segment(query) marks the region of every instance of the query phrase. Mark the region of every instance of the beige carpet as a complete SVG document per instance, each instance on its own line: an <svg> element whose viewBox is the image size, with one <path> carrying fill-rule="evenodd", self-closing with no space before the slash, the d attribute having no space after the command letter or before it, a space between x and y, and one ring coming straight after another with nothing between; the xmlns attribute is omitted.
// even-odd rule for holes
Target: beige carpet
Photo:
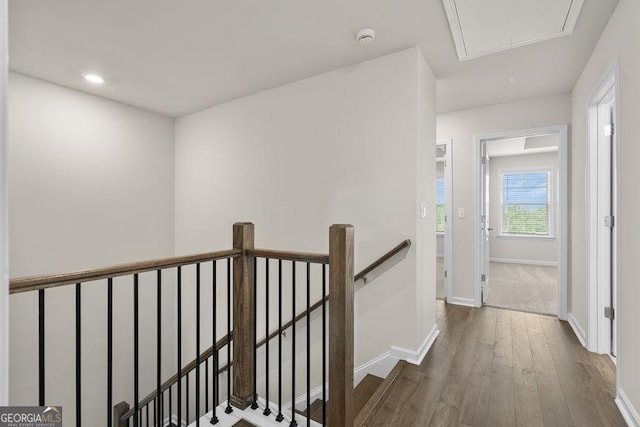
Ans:
<svg viewBox="0 0 640 427"><path fill-rule="evenodd" d="M491 262L490 267L490 290L487 301L487 305L517 310L556 315L557 311L557 290L558 282L557 277L558 271L557 267L518 264L497 263Z"/></svg>

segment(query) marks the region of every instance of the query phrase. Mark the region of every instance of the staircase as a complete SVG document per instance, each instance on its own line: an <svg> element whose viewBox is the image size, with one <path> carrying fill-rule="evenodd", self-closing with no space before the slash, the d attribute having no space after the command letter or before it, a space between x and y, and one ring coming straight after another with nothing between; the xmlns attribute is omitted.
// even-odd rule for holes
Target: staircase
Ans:
<svg viewBox="0 0 640 427"><path fill-rule="evenodd" d="M362 427L370 425L373 421L372 416L385 394L389 392L397 381L400 372L407 362L403 361L399 361L385 379L370 374L366 375L354 389L353 398L354 411L355 417L353 425L356 427ZM259 418L263 408L262 406L254 411L247 409L248 413L246 415L247 419L243 418L236 422L234 421L222 424L223 426L244 427L277 425L271 420L262 420ZM317 423L312 425L323 425L323 403L321 399L317 399L310 405L310 418L312 422ZM296 413L304 418L298 418L298 426L306 426L307 410L296 410ZM210 415L206 415L201 421L201 426L209 419ZM290 426L286 420L279 424L280 426ZM331 399L326 406L327 413L331 407ZM195 427L194 423L189 427Z"/></svg>

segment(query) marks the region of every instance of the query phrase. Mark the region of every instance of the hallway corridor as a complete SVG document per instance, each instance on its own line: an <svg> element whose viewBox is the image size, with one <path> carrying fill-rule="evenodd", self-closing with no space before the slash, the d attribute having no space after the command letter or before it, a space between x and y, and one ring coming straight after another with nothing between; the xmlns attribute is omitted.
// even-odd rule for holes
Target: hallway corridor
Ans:
<svg viewBox="0 0 640 427"><path fill-rule="evenodd" d="M403 363L393 371L398 373L364 424L368 426L568 426L626 426L615 402L615 367L608 356L589 353L581 346L568 324L553 317L486 307L479 309L445 304L437 300L438 322L441 333L420 366Z"/></svg>

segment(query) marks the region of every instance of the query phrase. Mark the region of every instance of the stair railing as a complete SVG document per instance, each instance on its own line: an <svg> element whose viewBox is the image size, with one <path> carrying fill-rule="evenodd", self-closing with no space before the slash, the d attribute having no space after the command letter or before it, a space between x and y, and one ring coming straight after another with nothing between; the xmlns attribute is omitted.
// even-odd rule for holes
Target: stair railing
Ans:
<svg viewBox="0 0 640 427"><path fill-rule="evenodd" d="M161 425L175 414L179 420L191 421L190 407L195 406L194 420L198 426L200 417L211 408L210 421L214 425L218 420L217 407L221 402L220 377L227 370L226 412L249 407L257 409L260 399L266 416L274 415L279 422L285 419L282 404L282 338L284 330L306 318L306 379L307 415L310 409L311 313L322 306L322 329L321 374L323 409L322 424L334 426L353 425L353 310L354 288L353 253L353 227L349 225L335 225L330 228L329 255L258 249L254 248L254 225L249 223L236 223L233 228L233 249L191 256L177 257L69 273L10 280L10 293L38 292L38 353L38 405L45 405L48 398L45 394L46 365L45 356L45 293L48 288L63 286L75 286L76 301L75 374L76 389L75 408L76 426L82 425L82 357L81 350L82 329L82 290L84 286L106 285L107 303L107 384L107 426L124 426ZM132 282L134 344L133 391L133 408L124 401L114 405L113 362L113 279L128 275ZM140 399L139 316L140 273L156 271L157 339L157 369L155 387L146 397ZM162 314L163 278L170 269L175 269L177 310L176 373L166 381L162 380ZM183 268L195 269L196 305L196 359L183 366L182 356L183 302ZM278 302L278 328L270 333L269 294L273 286L269 284L270 268L278 271L278 299L283 297L283 262L291 269L291 320L283 324L282 300ZM212 311L213 346L201 351L201 265L211 263L213 294ZM278 399L272 410L269 392L269 341L278 336ZM266 300L264 318L265 338L257 340L257 277L258 259L265 273L263 277ZM374 270L387 269L390 262L409 247L411 241L405 241L357 275L354 280L363 279ZM259 399L257 388L257 349L265 345L266 397ZM311 305L312 265L319 265L321 280L321 299ZM306 287L304 310L296 315L296 290L302 292ZM295 343L292 345L291 395L295 399ZM306 275L305 284L296 284L296 267L303 264ZM218 338L219 318L226 316L227 334ZM190 377L194 377L195 405L189 399ZM298 425L293 407L287 416L290 426ZM226 301L217 301L216 294L226 286ZM221 368L220 353L226 349L226 360ZM331 396L331 406L327 409L327 391ZM201 393L204 393L205 408L201 408ZM295 342L295 330L293 326L291 336ZM219 275L227 280L217 280Z"/></svg>

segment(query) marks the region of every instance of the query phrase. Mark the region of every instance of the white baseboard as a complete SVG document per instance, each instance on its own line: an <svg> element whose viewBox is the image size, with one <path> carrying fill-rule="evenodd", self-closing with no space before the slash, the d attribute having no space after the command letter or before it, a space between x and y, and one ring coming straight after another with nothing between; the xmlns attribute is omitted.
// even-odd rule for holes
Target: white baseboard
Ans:
<svg viewBox="0 0 640 427"><path fill-rule="evenodd" d="M490 262L502 263L515 264L534 265L543 266L549 266L556 267L559 265L558 262L550 261L546 261L524 260L517 259L495 258L490 258Z"/></svg>
<svg viewBox="0 0 640 427"><path fill-rule="evenodd" d="M397 363L398 359L392 357L390 350L368 361L354 369L354 388L369 374L377 376L385 379ZM310 391L311 401L321 398L323 390L321 384ZM306 403L306 392L304 394L296 398L295 405L298 407ZM290 401L283 406L288 407L290 406ZM328 392L328 384L327 386L327 394Z"/></svg>
<svg viewBox="0 0 640 427"><path fill-rule="evenodd" d="M568 313L567 318L568 321L574 333L582 345L583 347L587 348L586 334L577 321L572 313Z"/></svg>
<svg viewBox="0 0 640 427"><path fill-rule="evenodd" d="M179 423L178 420L177 415L173 414L170 418L168 417L163 420L163 425L164 427L168 427L172 425L172 424L177 426L186 427L187 423L183 420L182 419Z"/></svg>
<svg viewBox="0 0 640 427"><path fill-rule="evenodd" d="M398 360L391 357L391 352L388 351L356 368L354 371L354 387L358 385L366 375L371 374L385 379L395 366L397 364Z"/></svg>
<svg viewBox="0 0 640 427"><path fill-rule="evenodd" d="M457 305L472 307L476 307L475 300L470 298L453 297L448 299L447 298L447 303Z"/></svg>
<svg viewBox="0 0 640 427"><path fill-rule="evenodd" d="M620 387L617 392L617 396L615 401L623 417L627 423L631 427L640 427L640 417L638 413L633 406L624 392Z"/></svg>
<svg viewBox="0 0 640 427"><path fill-rule="evenodd" d="M393 358L400 360L404 360L415 365L419 365L422 361L431 347L436 338L440 332L436 325L434 325L425 338L420 347L416 350L412 350L400 347L392 346L390 353Z"/></svg>

